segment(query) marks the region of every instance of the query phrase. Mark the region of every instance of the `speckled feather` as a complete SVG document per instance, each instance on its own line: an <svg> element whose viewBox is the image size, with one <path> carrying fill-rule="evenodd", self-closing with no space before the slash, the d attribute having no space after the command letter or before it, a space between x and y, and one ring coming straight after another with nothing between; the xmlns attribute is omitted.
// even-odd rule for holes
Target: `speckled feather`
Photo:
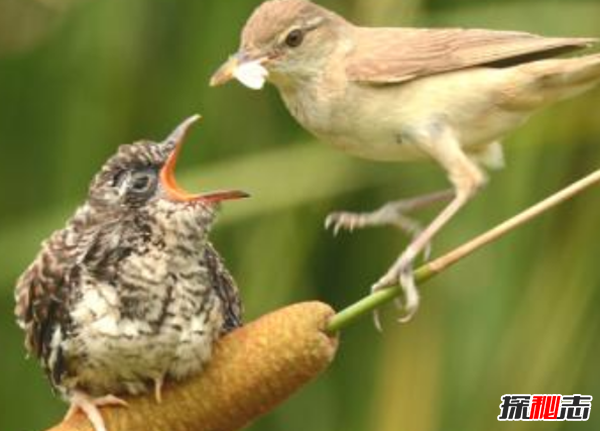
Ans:
<svg viewBox="0 0 600 431"><path fill-rule="evenodd" d="M169 200L157 178L150 193L142 196L128 192L122 183L129 180L133 172L149 172L149 178L155 178L174 148L174 143L168 140L164 143L143 142L123 146L103 167L92 182L87 202L77 210L64 229L56 232L43 244L40 253L18 282L15 294L17 321L26 333L26 348L34 356L40 359L53 386L67 397L75 389L93 395L145 392L155 381L165 378L181 379L199 371L209 358L214 340L224 333L241 325L241 306L236 285L207 237L215 215L214 208L201 202L188 203Z"/></svg>

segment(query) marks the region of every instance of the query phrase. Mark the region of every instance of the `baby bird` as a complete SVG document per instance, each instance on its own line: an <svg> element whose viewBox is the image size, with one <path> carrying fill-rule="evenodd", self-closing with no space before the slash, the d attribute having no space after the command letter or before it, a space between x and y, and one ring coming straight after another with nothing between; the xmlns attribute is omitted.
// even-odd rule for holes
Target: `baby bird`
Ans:
<svg viewBox="0 0 600 431"><path fill-rule="evenodd" d="M106 163L92 181L87 200L67 223L65 228L56 232L44 242L38 256L20 278L15 291L17 321L26 334L25 345L29 353L40 360L52 386L71 404L67 417L81 408L97 431L107 431L98 406L111 404L127 405L118 395L143 393L153 388L159 403L164 379L181 380L199 372L210 358L213 344L221 335L241 325L241 303L235 283L208 239L216 208L221 201L246 197L242 191L222 191L203 194L189 194L179 187L173 175L178 155L189 127L200 118L194 115L186 120L162 143L145 141L123 146Z"/></svg>

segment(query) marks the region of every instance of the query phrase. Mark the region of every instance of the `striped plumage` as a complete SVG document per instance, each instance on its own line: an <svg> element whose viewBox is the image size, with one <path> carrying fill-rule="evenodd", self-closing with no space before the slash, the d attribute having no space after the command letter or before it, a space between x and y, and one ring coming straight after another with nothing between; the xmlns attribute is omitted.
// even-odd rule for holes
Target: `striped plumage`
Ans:
<svg viewBox="0 0 600 431"><path fill-rule="evenodd" d="M173 171L179 147L187 129L197 118L192 117L177 128L164 143L143 142L121 146L92 182L87 202L77 210L64 229L56 232L44 243L36 259L21 277L16 288L16 313L19 325L25 330L27 350L41 361L53 387L72 402L74 394L84 394L93 404L93 398L127 393L136 394L155 387L160 397L160 386L165 378L181 379L199 371L210 357L213 342L222 334L241 324L241 307L236 285L207 237L215 215L215 205L220 201L244 196L241 192L222 192L192 196L179 189L174 180ZM104 424L93 424L102 430Z"/></svg>

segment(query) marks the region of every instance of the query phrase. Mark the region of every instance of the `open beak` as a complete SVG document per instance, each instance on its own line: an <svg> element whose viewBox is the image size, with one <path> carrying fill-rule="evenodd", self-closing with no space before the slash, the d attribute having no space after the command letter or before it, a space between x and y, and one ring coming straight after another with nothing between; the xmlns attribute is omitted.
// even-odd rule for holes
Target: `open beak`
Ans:
<svg viewBox="0 0 600 431"><path fill-rule="evenodd" d="M257 90L263 88L269 73L265 66L268 60L268 56L257 56L249 55L243 52L239 52L232 56L215 72L211 78L210 83L211 87L222 85L233 79L236 79L249 88Z"/></svg>
<svg viewBox="0 0 600 431"><path fill-rule="evenodd" d="M201 194L190 194L180 187L175 178L175 169L179 154L188 131L193 124L200 120L199 114L188 118L175 129L167 139L166 143L173 147L171 152L159 175L161 184L170 199L180 202L202 202L210 204L215 204L225 200L231 200L249 197L249 194L238 190L230 190L210 192Z"/></svg>

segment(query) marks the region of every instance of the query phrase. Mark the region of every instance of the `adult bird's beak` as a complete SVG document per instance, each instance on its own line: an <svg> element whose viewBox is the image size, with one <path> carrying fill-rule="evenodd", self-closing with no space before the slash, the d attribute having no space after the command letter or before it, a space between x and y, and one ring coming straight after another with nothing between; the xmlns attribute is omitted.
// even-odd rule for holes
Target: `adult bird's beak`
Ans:
<svg viewBox="0 0 600 431"><path fill-rule="evenodd" d="M261 56L251 55L244 52L240 51L229 58L212 76L210 82L210 86L217 86L222 85L235 78L244 85L252 89L259 90L264 86L269 73L265 66L268 60L268 56Z"/></svg>
<svg viewBox="0 0 600 431"><path fill-rule="evenodd" d="M179 154L188 131L193 124L200 120L200 115L194 115L183 122L172 132L165 142L170 147L172 147L171 152L166 162L160 171L159 177L163 189L171 200L182 202L202 202L210 204L215 204L224 200L229 200L249 197L249 194L238 190L230 190L210 192L201 194L190 194L180 187L176 180L174 173Z"/></svg>

